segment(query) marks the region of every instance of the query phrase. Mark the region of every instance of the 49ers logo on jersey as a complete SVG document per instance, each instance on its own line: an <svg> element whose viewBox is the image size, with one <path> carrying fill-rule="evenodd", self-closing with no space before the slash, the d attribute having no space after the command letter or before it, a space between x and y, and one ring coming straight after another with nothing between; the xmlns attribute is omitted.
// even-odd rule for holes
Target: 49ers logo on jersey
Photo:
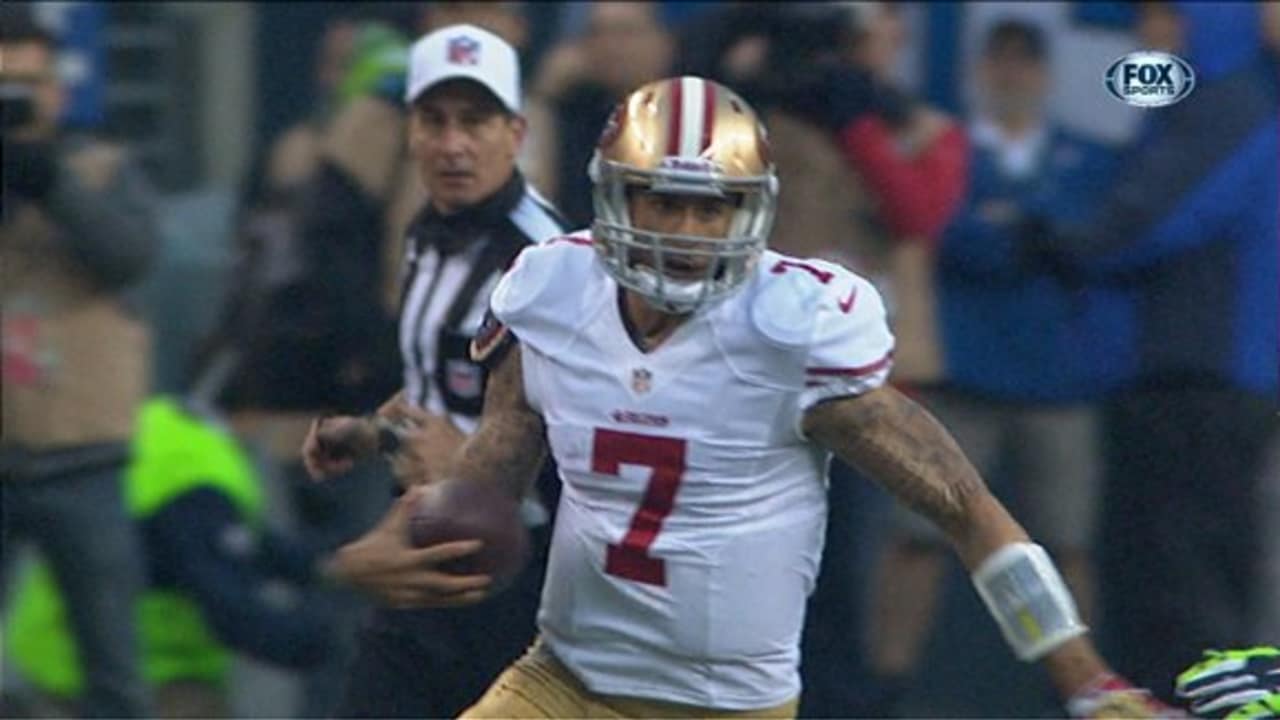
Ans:
<svg viewBox="0 0 1280 720"><path fill-rule="evenodd" d="M622 424L634 424L655 427L667 427L670 423L670 417L663 415L636 411L622 410L616 410L610 413L610 418L616 422Z"/></svg>

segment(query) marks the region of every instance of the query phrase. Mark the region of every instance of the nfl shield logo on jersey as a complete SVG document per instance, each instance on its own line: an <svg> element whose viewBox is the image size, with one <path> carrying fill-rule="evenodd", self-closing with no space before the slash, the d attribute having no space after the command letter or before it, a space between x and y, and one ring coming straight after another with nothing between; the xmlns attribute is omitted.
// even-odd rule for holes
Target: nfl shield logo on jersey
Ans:
<svg viewBox="0 0 1280 720"><path fill-rule="evenodd" d="M632 374L632 390L638 394L645 394L651 390L652 373L646 369L640 368L635 368Z"/></svg>
<svg viewBox="0 0 1280 720"><path fill-rule="evenodd" d="M450 39L447 44L447 61L452 64L467 65L477 65L479 61L479 42L467 36L459 36Z"/></svg>

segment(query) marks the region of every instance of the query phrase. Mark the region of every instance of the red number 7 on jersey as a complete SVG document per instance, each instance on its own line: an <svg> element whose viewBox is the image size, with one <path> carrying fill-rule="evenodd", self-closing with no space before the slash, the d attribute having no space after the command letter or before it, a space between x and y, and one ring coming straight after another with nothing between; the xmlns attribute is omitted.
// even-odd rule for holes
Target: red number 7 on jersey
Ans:
<svg viewBox="0 0 1280 720"><path fill-rule="evenodd" d="M682 439L636 434L597 428L593 436L592 471L597 473L618 476L621 464L632 464L651 468L653 472L641 502L624 537L619 544L609 544L606 549L605 572L610 575L657 586L666 586L665 561L650 555L648 551L661 529L663 522L673 509L675 496L685 470L686 441Z"/></svg>

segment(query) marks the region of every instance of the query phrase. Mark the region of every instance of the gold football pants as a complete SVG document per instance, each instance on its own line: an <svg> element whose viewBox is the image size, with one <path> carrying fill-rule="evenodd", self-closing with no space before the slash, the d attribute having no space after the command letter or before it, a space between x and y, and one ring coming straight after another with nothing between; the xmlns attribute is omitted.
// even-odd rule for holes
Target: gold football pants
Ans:
<svg viewBox="0 0 1280 720"><path fill-rule="evenodd" d="M591 692L557 659L538 640L529 651L500 675L480 700L463 712L460 719L475 720L578 718L660 718L795 718L799 700L795 698L777 706L753 710L729 711L637 698L603 695Z"/></svg>

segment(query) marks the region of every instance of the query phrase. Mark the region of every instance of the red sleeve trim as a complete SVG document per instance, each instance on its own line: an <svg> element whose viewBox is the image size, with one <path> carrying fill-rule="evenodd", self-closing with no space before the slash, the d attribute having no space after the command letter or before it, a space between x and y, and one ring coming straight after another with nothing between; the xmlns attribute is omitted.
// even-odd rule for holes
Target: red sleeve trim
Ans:
<svg viewBox="0 0 1280 720"><path fill-rule="evenodd" d="M806 368L806 374L817 376L850 376L854 377L872 374L881 370L891 362L892 358L891 351L878 360L862 366L852 367L818 367Z"/></svg>

